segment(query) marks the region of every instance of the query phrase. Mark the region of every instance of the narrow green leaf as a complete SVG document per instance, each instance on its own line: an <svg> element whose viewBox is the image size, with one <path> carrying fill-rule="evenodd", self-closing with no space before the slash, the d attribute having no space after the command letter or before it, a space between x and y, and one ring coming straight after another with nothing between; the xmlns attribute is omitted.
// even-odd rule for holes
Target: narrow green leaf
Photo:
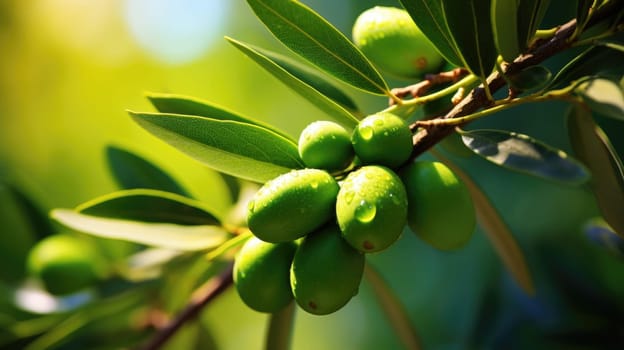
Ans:
<svg viewBox="0 0 624 350"><path fill-rule="evenodd" d="M442 5L439 0L399 0L402 5L410 15L419 28L432 43L444 58L456 66L464 66L461 56L449 30L443 14Z"/></svg>
<svg viewBox="0 0 624 350"><path fill-rule="evenodd" d="M442 0L444 15L455 44L458 48L465 66L474 74L484 80L491 72L495 65L497 57L497 53L491 21L491 0Z"/></svg>
<svg viewBox="0 0 624 350"><path fill-rule="evenodd" d="M345 127L352 128L357 124L358 119L338 104L304 81L300 79L274 61L271 57L267 56L266 51L245 43L229 38L225 38L233 45L286 85L327 114L328 117L344 125ZM276 53L271 55L278 57ZM282 55L281 59L286 59Z"/></svg>
<svg viewBox="0 0 624 350"><path fill-rule="evenodd" d="M577 12L576 17L577 23L577 27L581 29L584 28L589 18L589 12L591 7L594 2L594 0L577 0Z"/></svg>
<svg viewBox="0 0 624 350"><path fill-rule="evenodd" d="M581 85L576 90L580 92L584 100L593 111L603 115L624 121L624 90L615 82L605 79L593 79Z"/></svg>
<svg viewBox="0 0 624 350"><path fill-rule="evenodd" d="M136 221L168 223L182 225L219 225L221 220L214 210L208 207L203 203L172 193L147 189L133 189L115 192L92 200L75 209L80 213L93 216Z"/></svg>
<svg viewBox="0 0 624 350"><path fill-rule="evenodd" d="M142 188L160 190L179 194L185 196L189 196L188 192L180 185L167 173L152 163L137 155L121 148L110 145L106 147L106 158L113 177L123 189Z"/></svg>
<svg viewBox="0 0 624 350"><path fill-rule="evenodd" d="M518 27L517 23L518 9L521 0L492 0L491 17L495 42L498 51L505 61L512 62L520 53L523 49L523 43L519 42L518 33Z"/></svg>
<svg viewBox="0 0 624 350"><path fill-rule="evenodd" d="M605 249L610 253L620 258L624 258L624 237L617 235L607 223L600 219L595 219L584 226L584 231L587 237L593 242Z"/></svg>
<svg viewBox="0 0 624 350"><path fill-rule="evenodd" d="M344 92L325 76L317 70L306 65L291 58L269 50L246 44L246 46L251 47L256 51L265 56L286 71L298 79L317 90L319 92L340 105L349 111L359 113L360 111L355 102ZM225 37L228 41L233 39Z"/></svg>
<svg viewBox="0 0 624 350"><path fill-rule="evenodd" d="M465 145L477 154L498 165L517 171L559 182L571 184L579 184L586 181L589 177L589 173L581 163L573 159L561 150L555 149L526 135L500 130L474 130L460 133Z"/></svg>
<svg viewBox="0 0 624 350"><path fill-rule="evenodd" d="M530 46L531 42L545 15L550 3L550 0L519 0L517 23L518 27L518 42L522 45L521 48L523 50Z"/></svg>
<svg viewBox="0 0 624 350"><path fill-rule="evenodd" d="M615 232L624 237L624 167L620 159L610 143L606 135L598 125L593 121L590 109L580 105L574 105L568 113L568 131L573 148L578 157L590 170L592 174L590 185L596 198L599 208L606 222L613 228Z"/></svg>
<svg viewBox="0 0 624 350"><path fill-rule="evenodd" d="M56 209L51 212L51 217L66 226L78 231L105 238L123 240L153 246L188 251L193 251L211 249L218 246L227 239L228 234L222 227L211 225L196 225L192 226L167 223L150 223L102 217L83 214L73 210L63 209Z"/></svg>
<svg viewBox="0 0 624 350"><path fill-rule="evenodd" d="M554 89L563 87L575 81L588 77L596 78L601 77L611 79L620 79L624 72L624 52L605 46L592 46L577 56L562 68L553 79L546 89Z"/></svg>
<svg viewBox="0 0 624 350"><path fill-rule="evenodd" d="M217 105L213 103L192 97L182 95L163 93L155 93L146 93L146 96L158 111L162 113L199 116L214 119L235 121L259 126L273 131L288 139L293 139L288 134L271 125L237 113Z"/></svg>
<svg viewBox="0 0 624 350"><path fill-rule="evenodd" d="M355 87L374 94L389 94L389 89L384 79L363 54L339 31L314 11L298 1L286 0L246 0L257 16L274 35L279 40L290 49L329 74Z"/></svg>
<svg viewBox="0 0 624 350"><path fill-rule="evenodd" d="M131 117L146 130L195 159L218 171L252 181L263 183L293 169L303 168L295 143L271 131L255 125L232 121L226 121L194 116L151 113L138 113L130 112Z"/></svg>
<svg viewBox="0 0 624 350"><path fill-rule="evenodd" d="M450 168L466 185L470 192L475 208L479 224L490 241L503 263L519 285L528 295L535 295L535 287L524 255L514 237L511 231L487 196L472 179L469 175L456 165L448 160L443 158L436 154L436 156Z"/></svg>
<svg viewBox="0 0 624 350"><path fill-rule="evenodd" d="M551 71L547 68L543 66L539 65L530 66L512 75L508 76L509 83L515 88L522 91L533 90L540 89L547 85L552 77Z"/></svg>

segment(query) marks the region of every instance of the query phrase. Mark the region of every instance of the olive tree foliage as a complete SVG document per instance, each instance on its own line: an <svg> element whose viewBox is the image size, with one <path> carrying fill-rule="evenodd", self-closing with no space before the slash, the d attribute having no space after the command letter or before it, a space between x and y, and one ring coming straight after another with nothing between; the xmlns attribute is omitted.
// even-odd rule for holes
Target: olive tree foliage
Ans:
<svg viewBox="0 0 624 350"><path fill-rule="evenodd" d="M398 116L410 127L412 150L407 163L418 161L425 154L443 164L465 185L475 211L480 231L484 232L510 275L527 295L535 294L534 279L518 242L496 206L462 164L476 155L512 172L519 172L570 186L586 186L593 194L602 219L586 229L588 234L613 251L620 249L624 238L624 165L599 122L606 119L621 124L624 120L624 41L624 8L622 0L577 0L575 18L548 28L541 23L551 4L546 0L400 0L402 6L448 64L408 86L391 88L372 60L335 27L303 2L283 0L246 0L251 9L273 36L293 53L290 57L229 37L226 41L321 111L319 120L335 122L351 133L366 116L383 112ZM200 314L204 307L233 285L232 264L238 250L254 235L247 225L248 202L260 185L307 166L298 153L297 139L272 125L201 99L169 93L149 93L148 97L156 112L129 112L130 118L149 133L223 175L223 183L237 200L226 213L192 197L176 180L151 163L123 149L112 147L106 151L112 174L123 189L69 209L54 209L50 216L62 225L83 233L136 244L133 253L108 268L96 299L77 308L44 316L21 315L19 324L0 334L3 345L26 344L31 349L58 347L81 333L85 345L96 340L85 336L112 313L144 316L146 325L137 329L120 326L119 336L98 340L111 346L141 346L149 350L161 347ZM567 133L573 153L569 154L530 135L509 130L475 129L470 124L482 118L495 118L520 105L541 103L561 100L569 106L560 129ZM418 349L422 342L399 299L374 268L367 264L363 271L396 334L406 348ZM292 302L269 316L265 348L288 349L296 306ZM348 94L350 87L375 98L388 98L388 107L378 111L362 111ZM164 306L148 302L176 287L179 298L165 318L157 316ZM356 162L331 174L339 183L362 166ZM439 213L438 220L453 221L453 213ZM559 58L560 65L545 64L550 58Z"/></svg>

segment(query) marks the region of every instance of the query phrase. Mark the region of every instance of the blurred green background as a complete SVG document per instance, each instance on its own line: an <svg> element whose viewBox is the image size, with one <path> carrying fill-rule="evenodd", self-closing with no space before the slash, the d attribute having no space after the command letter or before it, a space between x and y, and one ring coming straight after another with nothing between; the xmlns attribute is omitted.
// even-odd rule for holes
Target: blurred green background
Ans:
<svg viewBox="0 0 624 350"><path fill-rule="evenodd" d="M133 151L168 171L198 199L212 201L213 206L225 209L232 200L218 175L152 136L133 123L124 110L153 111L143 92L169 92L195 96L278 126L295 137L311 121L324 118L318 110L272 78L222 39L224 35L286 53L254 16L244 1L154 0L4 0L0 2L0 176L31 198L43 212L58 207L70 208L117 189L106 163L105 147L112 145ZM476 158L462 163L490 195L524 249L538 288L536 298L525 297L503 268L481 231L465 249L450 253L437 252L408 234L388 251L370 257L369 261L379 268L408 309L411 318L428 349L497 348L560 347L558 335L573 341L563 343L575 348L595 345L596 334L580 334L577 329L598 330L607 347L612 340L601 332L622 337L622 317L612 319L597 311L596 302L615 303L613 310L624 310L622 261L592 243L582 234L582 225L597 214L593 198L585 188L570 187L505 171ZM381 314L368 285L364 282L358 296L343 310L331 316L315 317L298 312L293 349L393 349L401 347ZM202 324L218 349L261 349L265 316L246 309L231 290L204 311ZM566 132L563 127L565 104L529 105L475 124L479 127L512 130L525 133L569 151ZM351 1L304 0L349 37L352 23L360 12L376 4L399 6L397 1ZM0 227L4 242L24 251L38 238L16 221ZM382 97L371 97L344 87L367 114L383 108L387 101ZM564 1L555 1L549 19L554 24L571 17L574 9ZM0 207L4 218L17 218L16 208ZM169 347L183 346L188 339L182 334ZM406 83L390 80L394 86ZM622 150L622 140L615 143Z"/></svg>

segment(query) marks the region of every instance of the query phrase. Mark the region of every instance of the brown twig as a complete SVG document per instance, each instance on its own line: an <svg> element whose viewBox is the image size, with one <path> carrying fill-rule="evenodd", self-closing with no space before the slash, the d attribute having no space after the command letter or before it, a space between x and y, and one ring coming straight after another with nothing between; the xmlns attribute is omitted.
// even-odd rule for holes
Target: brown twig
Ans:
<svg viewBox="0 0 624 350"><path fill-rule="evenodd" d="M571 45L568 39L574 32L576 25L576 20L572 20L561 26L554 36L550 39L536 45L527 53L520 56L513 62L503 67L503 74L512 74L530 66L538 64L557 53L562 51ZM431 127L419 129L413 136L414 150L412 154L414 158L423 153L454 131L455 126L437 125L433 124ZM446 115L439 117L444 119L461 117L475 112L490 105L492 101L488 99L482 84L480 86L472 90L469 95L456 105ZM505 86L506 82L502 75L498 72L494 72L485 80L491 92L497 91ZM412 127L417 128L416 123Z"/></svg>
<svg viewBox="0 0 624 350"><path fill-rule="evenodd" d="M182 326L191 320L193 320L206 305L222 293L233 283L232 270L232 264L220 274L214 277L209 280L197 289L193 294L189 303L184 310L179 313L176 318L157 331L155 335L139 349L144 350L156 350L163 346L165 342L171 338Z"/></svg>
<svg viewBox="0 0 624 350"><path fill-rule="evenodd" d="M461 78L465 76L470 72L464 68L456 68L452 70L435 74L427 74L424 80L412 85L404 87L391 89L393 95L401 99L407 96L410 96L414 98L424 95L429 89L437 85L452 82L456 82ZM394 105L396 101L392 99L389 100L389 105Z"/></svg>

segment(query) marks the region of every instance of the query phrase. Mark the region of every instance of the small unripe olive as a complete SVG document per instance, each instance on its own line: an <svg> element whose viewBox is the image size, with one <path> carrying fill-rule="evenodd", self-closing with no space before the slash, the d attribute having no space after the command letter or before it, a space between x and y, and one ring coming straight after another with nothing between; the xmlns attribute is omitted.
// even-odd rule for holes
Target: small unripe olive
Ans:
<svg viewBox="0 0 624 350"><path fill-rule="evenodd" d="M383 250L396 241L401 234L406 223L407 207L407 197L405 189L399 177L390 169L380 166L365 166L349 174L343 183L338 195L336 205L337 220L344 239L350 243L354 248L362 252L374 252Z"/></svg>
<svg viewBox="0 0 624 350"><path fill-rule="evenodd" d="M317 121L308 125L301 133L298 143L299 154L304 163L308 167L329 170L339 170L347 167L354 157L354 153L350 138L350 134L345 128L338 124L330 121Z"/></svg>
<svg viewBox="0 0 624 350"><path fill-rule="evenodd" d="M355 250L340 237L340 231L336 226L330 225L310 234L303 239L295 254L291 268L290 275L291 287L296 301L301 308L310 313L318 315L330 314L342 308L358 291L363 272L365 260L364 255Z"/></svg>
<svg viewBox="0 0 624 350"><path fill-rule="evenodd" d="M355 45L379 68L397 77L411 79L420 77L425 73L431 72L439 68L444 60L424 34L420 30L406 11L398 8L377 6L363 12L357 19L352 30L352 34Z"/></svg>
<svg viewBox="0 0 624 350"><path fill-rule="evenodd" d="M233 278L236 289L240 297L247 306L259 312L274 313L286 306L293 298L290 286L289 277L290 266L297 246L294 242L275 243L268 243L252 237L245 243L236 257L233 270Z"/></svg>
<svg viewBox="0 0 624 350"><path fill-rule="evenodd" d="M353 132L352 141L355 152L363 164L375 164L387 166L392 168L397 167L405 162L410 157L412 150L412 135L408 125L400 118L394 114L382 112L368 116L361 121Z"/></svg>
<svg viewBox="0 0 624 350"><path fill-rule="evenodd" d="M400 174L405 185L408 197L408 224L412 231L425 241L436 248L443 250L457 249L466 244L471 237L475 229L476 221L473 203L469 192L462 181L445 165L439 162L417 161L406 167Z"/></svg>
<svg viewBox="0 0 624 350"><path fill-rule="evenodd" d="M333 217L336 197L339 189L338 184L332 176L325 171L317 169L300 169L281 175L262 186L248 205L247 223L254 235L262 240L275 243L291 241L310 233Z"/></svg>
<svg viewBox="0 0 624 350"><path fill-rule="evenodd" d="M104 264L93 247L79 238L66 234L56 234L45 238L32 247L29 253L27 262L30 273L41 280L46 290L55 295L63 295L77 292L94 284L99 278Z"/></svg>

